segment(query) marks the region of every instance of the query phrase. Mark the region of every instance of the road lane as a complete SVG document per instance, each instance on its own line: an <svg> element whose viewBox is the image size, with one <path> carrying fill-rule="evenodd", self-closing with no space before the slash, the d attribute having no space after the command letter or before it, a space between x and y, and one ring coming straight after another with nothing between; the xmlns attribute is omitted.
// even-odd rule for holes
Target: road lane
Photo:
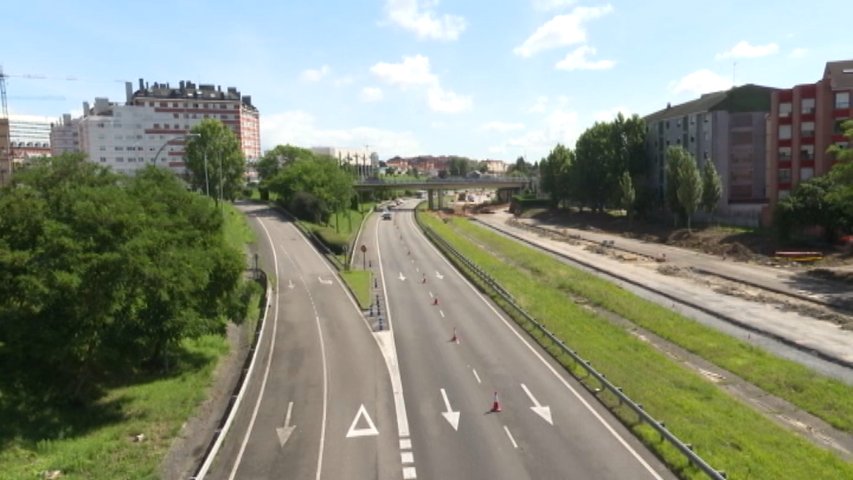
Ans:
<svg viewBox="0 0 853 480"><path fill-rule="evenodd" d="M398 347L404 388L407 394L419 475L428 478L673 478L640 444L552 361L534 347L473 290L417 232L410 213L399 209L392 220L370 224L365 232L380 251L390 315ZM441 414L447 411L442 388L459 416L458 432ZM502 412L491 413L494 391L498 392ZM544 406L548 407L553 426L545 419ZM455 326L460 343L450 342Z"/></svg>
<svg viewBox="0 0 853 480"><path fill-rule="evenodd" d="M259 367L253 372L245 399L208 478L258 478L339 479L400 478L402 470L391 389L384 360L360 312L345 288L327 264L293 226L265 207L244 207L258 233L261 258L277 272L274 287L277 296L267 321L267 337L259 348ZM288 410L291 414L286 444L280 444ZM369 431L366 435L347 435L352 429L357 432ZM269 373L264 377L266 364L270 365Z"/></svg>

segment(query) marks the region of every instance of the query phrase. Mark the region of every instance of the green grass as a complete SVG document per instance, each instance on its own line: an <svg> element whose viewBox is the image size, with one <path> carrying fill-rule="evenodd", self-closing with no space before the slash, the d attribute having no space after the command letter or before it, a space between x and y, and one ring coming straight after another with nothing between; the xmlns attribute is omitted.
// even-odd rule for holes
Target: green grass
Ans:
<svg viewBox="0 0 853 480"><path fill-rule="evenodd" d="M362 270L351 270L341 272L341 277L349 287L358 302L359 306L363 309L369 308L371 304L371 289L372 275L370 271Z"/></svg>
<svg viewBox="0 0 853 480"><path fill-rule="evenodd" d="M108 389L105 396L90 407L40 405L37 398L23 404L13 404L8 396L0 403L1 441L0 460L0 479L37 479L43 470L62 470L64 479L136 479L157 478L157 467L183 424L204 398L218 359L228 351L227 341L219 336L206 336L196 340L184 341L171 375L164 378L134 378ZM142 443L132 442L132 436L143 432L146 438Z"/></svg>
<svg viewBox="0 0 853 480"><path fill-rule="evenodd" d="M806 403L843 427L851 420L850 402L853 398L848 387L810 373L797 365L769 355L656 306L595 277L558 263L549 257L463 220L454 219L445 224L431 215L422 215L423 219L438 233L502 284L525 309L585 358L654 416L666 422L669 429L683 440L692 443L699 454L717 468L727 471L729 478L771 479L788 478L853 478L853 466L795 434L784 429L733 398L694 372L676 363L654 348L575 302L567 301L567 296L585 297L595 304L614 311L652 330L659 330L676 343L681 343L751 381L762 384L750 377L765 375L772 377L761 381L779 387L779 396ZM650 428L636 424L635 416L622 406L614 411L683 478L704 478L701 473L686 465L686 460L672 448L663 443ZM571 360L538 334L532 334L563 364L576 369ZM818 398L806 398L805 391Z"/></svg>
<svg viewBox="0 0 853 480"><path fill-rule="evenodd" d="M254 243L255 239L255 234L246 221L246 217L231 204L224 201L224 217L224 231L226 242L231 246L242 252L246 244Z"/></svg>

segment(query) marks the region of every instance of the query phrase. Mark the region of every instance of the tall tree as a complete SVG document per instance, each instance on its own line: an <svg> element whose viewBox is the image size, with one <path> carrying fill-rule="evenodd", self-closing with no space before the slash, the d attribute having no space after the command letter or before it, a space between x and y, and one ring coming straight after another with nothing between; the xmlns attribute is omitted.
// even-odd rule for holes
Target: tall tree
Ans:
<svg viewBox="0 0 853 480"><path fill-rule="evenodd" d="M682 162L679 166L677 191L676 192L678 201L686 216L688 230L691 230L691 218L693 214L697 210L702 197L702 180L697 165L690 154L688 161Z"/></svg>
<svg viewBox="0 0 853 480"><path fill-rule="evenodd" d="M310 150L294 146L288 144L286 145L278 145L272 149L265 152L257 164L257 168L261 181L265 181L271 179L279 172L282 167L289 165L300 159L313 159L313 154Z"/></svg>
<svg viewBox="0 0 853 480"><path fill-rule="evenodd" d="M685 170L685 164L694 162L693 157L687 150L680 146L669 146L665 153L665 199L667 206L674 215L676 225L687 220L687 214L678 197L678 190L681 183L681 176Z"/></svg>
<svg viewBox="0 0 853 480"><path fill-rule="evenodd" d="M190 183L194 189L202 191L218 200L220 198L233 200L244 184L245 160L239 142L233 132L218 119L206 119L191 129L191 133L198 135L187 142L186 152L187 156L187 168L190 175Z"/></svg>
<svg viewBox="0 0 853 480"><path fill-rule="evenodd" d="M720 177L714 165L713 161L707 160L703 166L701 174L702 180L702 189L701 208L706 212L710 214L715 210L722 194L722 187Z"/></svg>
<svg viewBox="0 0 853 480"><path fill-rule="evenodd" d="M610 173L612 163L616 157L613 146L612 137L613 125L606 123L597 122L580 136L576 144L575 155L575 161L572 167L573 182L577 188L577 198L583 205L587 205L598 211L602 210L608 202L615 199L614 194L618 189L618 177L625 168L618 169L618 173Z"/></svg>
<svg viewBox="0 0 853 480"><path fill-rule="evenodd" d="M620 178L619 183L619 203L622 208L626 210L626 213L629 219L632 217L632 212L636 194L629 171L625 171Z"/></svg>
<svg viewBox="0 0 853 480"><path fill-rule="evenodd" d="M542 191L549 195L553 207L558 207L560 203L571 198L573 189L570 175L574 158L572 151L563 145L558 143L539 164L540 178Z"/></svg>
<svg viewBox="0 0 853 480"><path fill-rule="evenodd" d="M326 156L321 156L311 160L299 159L282 170L269 181L270 190L275 192L281 197L281 201L288 209L298 193L306 193L314 197L316 201L304 195L300 196L300 205L312 205L314 216L311 220L318 219L323 222L327 222L332 213L343 210L349 203L353 194L352 179L347 173L338 167L336 159Z"/></svg>

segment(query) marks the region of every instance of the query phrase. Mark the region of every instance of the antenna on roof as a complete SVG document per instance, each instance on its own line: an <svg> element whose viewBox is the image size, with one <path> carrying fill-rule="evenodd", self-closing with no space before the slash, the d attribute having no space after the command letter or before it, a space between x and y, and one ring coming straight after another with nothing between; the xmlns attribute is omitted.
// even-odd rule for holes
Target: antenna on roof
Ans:
<svg viewBox="0 0 853 480"><path fill-rule="evenodd" d="M733 61L732 74L732 87L733 89L735 85L736 73L736 68L737 62L735 61Z"/></svg>

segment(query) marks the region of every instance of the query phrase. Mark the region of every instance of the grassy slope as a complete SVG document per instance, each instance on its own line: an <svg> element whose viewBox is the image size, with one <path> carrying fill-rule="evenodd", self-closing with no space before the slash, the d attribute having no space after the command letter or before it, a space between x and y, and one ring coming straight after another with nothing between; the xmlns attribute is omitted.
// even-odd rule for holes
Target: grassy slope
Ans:
<svg viewBox="0 0 853 480"><path fill-rule="evenodd" d="M566 298L566 292L576 285L607 308L616 303L624 313L653 311L639 299L590 277L585 277L569 267L558 265L551 258L460 220L444 224L431 216L424 216L433 228L502 283L529 312L585 357L656 417L664 421L675 434L694 445L697 451L712 464L727 471L730 478L771 479L786 478L853 478L853 467L832 454L783 429L729 396L696 374L680 366L652 347ZM699 330L693 321L672 318L663 323L671 323L689 334L708 334L695 342L710 341L715 348L742 350L735 363L750 362L749 368L771 373L777 368L796 370L796 366L746 347L728 345L732 340ZM677 471L685 462L646 428L634 426L634 430L662 455ZM685 478L704 478L690 468L681 472ZM846 399L835 397L843 405Z"/></svg>

